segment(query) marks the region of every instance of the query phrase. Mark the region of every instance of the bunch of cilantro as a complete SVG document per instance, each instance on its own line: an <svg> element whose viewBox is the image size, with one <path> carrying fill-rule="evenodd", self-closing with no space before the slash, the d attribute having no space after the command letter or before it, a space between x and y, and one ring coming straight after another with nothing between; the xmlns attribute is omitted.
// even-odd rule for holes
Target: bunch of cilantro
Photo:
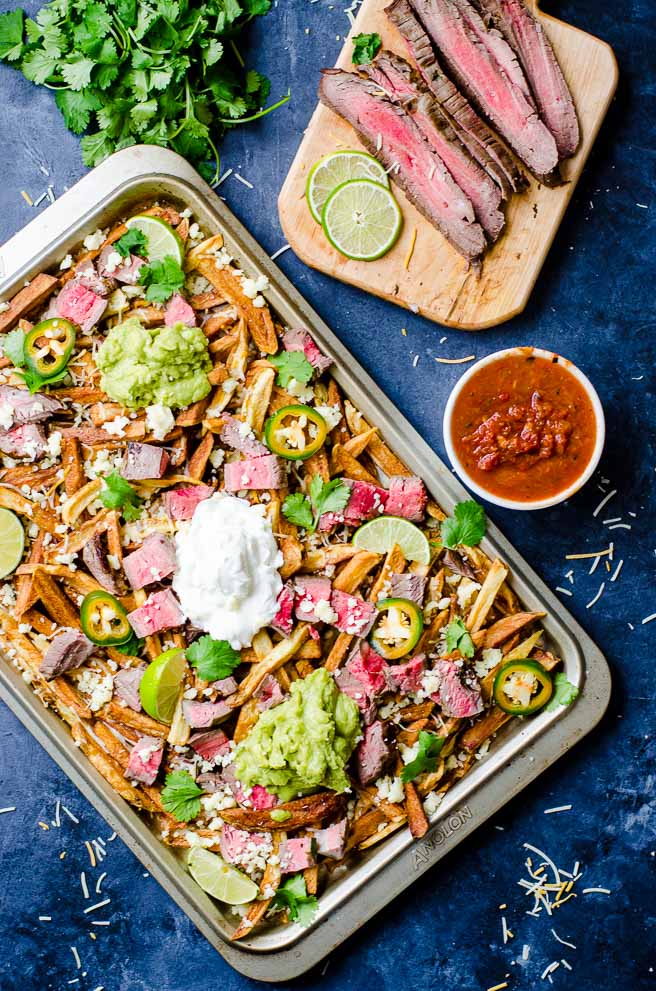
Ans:
<svg viewBox="0 0 656 991"><path fill-rule="evenodd" d="M247 69L236 43L250 20L269 11L270 0L52 0L31 19L20 9L0 15L0 58L17 68L31 81L55 90L55 99L69 129L78 134L87 132L81 141L85 165L94 167L115 151L140 143L168 146L185 157L209 180L218 178L219 158L215 143L228 127L263 116L287 101L290 95L264 110L270 87L269 81L253 69Z"/></svg>

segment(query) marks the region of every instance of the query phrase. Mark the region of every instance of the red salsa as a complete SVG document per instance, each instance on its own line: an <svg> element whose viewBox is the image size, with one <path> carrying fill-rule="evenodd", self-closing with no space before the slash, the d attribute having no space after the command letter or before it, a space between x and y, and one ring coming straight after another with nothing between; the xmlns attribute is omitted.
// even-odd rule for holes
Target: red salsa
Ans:
<svg viewBox="0 0 656 991"><path fill-rule="evenodd" d="M570 487L584 471L594 452L597 430L596 416L587 392L579 381L559 360L534 355L529 348L525 353L513 353L481 367L467 382L456 399L452 419L452 440L457 456L471 478L491 494L517 501L532 501L549 498Z"/></svg>

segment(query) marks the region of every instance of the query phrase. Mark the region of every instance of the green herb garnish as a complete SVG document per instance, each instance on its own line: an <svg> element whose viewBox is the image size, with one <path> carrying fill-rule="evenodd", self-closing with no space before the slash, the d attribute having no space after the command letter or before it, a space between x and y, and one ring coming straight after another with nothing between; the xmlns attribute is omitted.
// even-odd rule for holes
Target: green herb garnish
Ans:
<svg viewBox="0 0 656 991"><path fill-rule="evenodd" d="M248 22L269 10L272 0L207 0L202 4L165 0L54 0L40 9L33 20L20 9L0 14L0 56L36 84L55 90L55 100L69 129L78 134L89 131L81 140L84 163L92 168L117 150L139 143L169 147L185 157L209 179L218 180L219 157L215 142L235 124L261 118L289 100L289 95L264 109L270 88L269 81L253 69L246 69L239 47Z"/></svg>
<svg viewBox="0 0 656 991"><path fill-rule="evenodd" d="M358 65L371 63L376 56L382 45L382 39L378 33L362 33L357 35L353 39L353 53L352 60L353 64Z"/></svg>
<svg viewBox="0 0 656 991"><path fill-rule="evenodd" d="M286 880L278 889L271 904L274 910L288 909L291 921L297 921L302 927L306 927L312 922L318 908L318 902L316 897L307 895L306 883L303 876L300 872Z"/></svg>
<svg viewBox="0 0 656 991"><path fill-rule="evenodd" d="M559 672L554 675L553 683L554 687L552 696L549 702L545 707L545 711L553 711L562 706L567 706L576 699L579 693L579 689L569 681L563 672Z"/></svg>
<svg viewBox="0 0 656 991"><path fill-rule="evenodd" d="M208 634L197 639L185 652L188 661L195 667L200 678L207 681L217 681L229 677L241 661L240 654L226 641L215 640Z"/></svg>
<svg viewBox="0 0 656 991"><path fill-rule="evenodd" d="M179 821L187 822L198 816L201 808L200 798L204 793L197 785L189 772L185 771L175 771L167 774L164 787L161 793L162 806Z"/></svg>
<svg viewBox="0 0 656 991"><path fill-rule="evenodd" d="M160 304L164 303L172 296L183 288L185 283L185 274L176 260L171 256L167 256L161 260L156 260L151 264L142 266L139 272L139 283L147 287L146 298L149 302Z"/></svg>
<svg viewBox="0 0 656 991"><path fill-rule="evenodd" d="M69 372L66 366L50 377L41 375L26 364L25 349L25 343L26 335L20 328L16 328L6 335L2 344L3 353L10 359L17 370L17 374L23 379L30 393L33 394L43 387L55 384L63 380Z"/></svg>
<svg viewBox="0 0 656 991"><path fill-rule="evenodd" d="M404 783L409 783L423 773L435 771L437 764L437 760L445 742L444 738L423 730L419 732L417 754L412 761L405 765L401 773L401 778Z"/></svg>
<svg viewBox="0 0 656 991"><path fill-rule="evenodd" d="M123 654L134 657L140 656L141 651L143 648L145 640L137 637L133 630L129 639L125 642L121 644L113 646L113 649Z"/></svg>
<svg viewBox="0 0 656 991"><path fill-rule="evenodd" d="M309 497L301 493L295 493L287 497L283 504L283 513L289 521L305 529L309 532L315 532L322 513L331 512L338 513L346 507L350 498L351 491L349 486L341 479L334 479L328 483L324 483L320 475L313 475L309 487Z"/></svg>
<svg viewBox="0 0 656 991"><path fill-rule="evenodd" d="M313 367L303 352L297 351L284 351L269 358L270 363L274 365L278 371L275 384L286 389L292 379L303 384L309 383L314 373Z"/></svg>
<svg viewBox="0 0 656 991"><path fill-rule="evenodd" d="M131 254L137 255L141 257L146 257L147 253L147 237L137 228L130 229L115 242L112 247L121 257L126 258Z"/></svg>
<svg viewBox="0 0 656 991"><path fill-rule="evenodd" d="M470 658L474 656L475 648L473 641L466 627L461 619L455 619L446 626L446 646L449 653L458 650L464 658Z"/></svg>
<svg viewBox="0 0 656 991"><path fill-rule="evenodd" d="M441 533L443 545L448 548L454 548L459 545L476 546L482 539L486 531L486 520L484 508L474 500L467 500L455 505L453 515L442 522L441 527Z"/></svg>
<svg viewBox="0 0 656 991"><path fill-rule="evenodd" d="M101 501L106 508L119 510L126 521L131 522L139 518L142 512L141 504L142 500L133 487L118 473L114 471L104 478L105 486L100 492L99 497Z"/></svg>

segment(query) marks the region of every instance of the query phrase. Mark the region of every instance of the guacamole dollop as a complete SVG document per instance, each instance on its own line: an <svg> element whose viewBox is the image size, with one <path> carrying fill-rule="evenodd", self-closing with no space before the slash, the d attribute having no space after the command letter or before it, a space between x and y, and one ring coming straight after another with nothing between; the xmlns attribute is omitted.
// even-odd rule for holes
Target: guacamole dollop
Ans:
<svg viewBox="0 0 656 991"><path fill-rule="evenodd" d="M184 407L205 397L211 388L207 375L211 365L208 349L208 342L201 328L188 327L181 323L170 326L147 328L134 316L110 330L95 359L101 374L101 388L115 401L129 408L139 408L157 404L173 407Z"/></svg>
<svg viewBox="0 0 656 991"><path fill-rule="evenodd" d="M359 711L356 702L341 692L327 669L320 668L304 679L292 683L290 699L263 712L255 726L237 748L234 762L237 779L247 786L262 785L286 802L301 793L325 787L341 793L351 787L345 768L359 734Z"/></svg>

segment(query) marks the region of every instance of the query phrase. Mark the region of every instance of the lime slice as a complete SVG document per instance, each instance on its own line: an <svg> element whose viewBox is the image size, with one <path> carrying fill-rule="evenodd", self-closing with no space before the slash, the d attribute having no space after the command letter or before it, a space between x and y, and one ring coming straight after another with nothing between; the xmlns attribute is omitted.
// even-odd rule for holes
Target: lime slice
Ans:
<svg viewBox="0 0 656 991"><path fill-rule="evenodd" d="M12 511L0 507L0 578L4 578L14 571L21 561L24 548L25 538L23 526L18 517Z"/></svg>
<svg viewBox="0 0 656 991"><path fill-rule="evenodd" d="M431 555L429 542L420 528L405 518L394 516L380 516L362 525L355 533L353 537L353 544L360 549L367 550L382 554L389 552L395 544L400 547L406 560L413 561L423 564L429 564Z"/></svg>
<svg viewBox="0 0 656 991"><path fill-rule="evenodd" d="M160 218L147 215L136 215L126 221L126 228L131 229L138 229L147 237L147 243L146 252L150 263L162 260L166 257L173 257L181 266L184 258L184 242L172 227Z"/></svg>
<svg viewBox="0 0 656 991"><path fill-rule="evenodd" d="M357 179L343 183L330 194L324 206L322 216L322 227L330 243L342 254L351 259L369 261L376 260L389 251L399 236L403 220L401 210L390 190L369 179Z"/></svg>
<svg viewBox="0 0 656 991"><path fill-rule="evenodd" d="M389 178L382 166L370 155L359 151L347 150L329 154L320 159L311 169L306 184L306 196L309 208L315 220L320 224L323 207L330 194L340 185L352 179L367 178L389 188Z"/></svg>
<svg viewBox="0 0 656 991"><path fill-rule="evenodd" d="M227 864L220 856L200 847L193 847L188 855L187 864L191 876L204 891L220 901L233 905L244 904L253 900L258 894L258 887L247 875Z"/></svg>
<svg viewBox="0 0 656 991"><path fill-rule="evenodd" d="M141 681L139 690L142 705L147 714L156 720L171 724L178 699L180 686L186 666L185 653L178 648L174 648L159 655L147 668Z"/></svg>

